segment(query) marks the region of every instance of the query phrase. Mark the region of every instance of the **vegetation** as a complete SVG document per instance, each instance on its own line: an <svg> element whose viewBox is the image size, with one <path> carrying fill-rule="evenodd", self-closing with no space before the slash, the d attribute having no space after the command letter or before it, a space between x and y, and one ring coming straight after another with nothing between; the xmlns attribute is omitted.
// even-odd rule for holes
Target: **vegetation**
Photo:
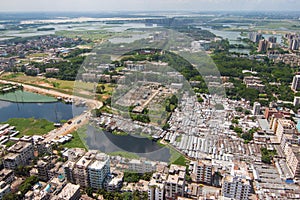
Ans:
<svg viewBox="0 0 300 200"><path fill-rule="evenodd" d="M85 144L83 140L80 136L78 132L80 132L81 135L81 133L80 129L77 131L73 131L75 132L71 133L73 136L72 140L62 145L63 147L72 148L82 148L86 149L86 148Z"/></svg>
<svg viewBox="0 0 300 200"><path fill-rule="evenodd" d="M18 189L21 192L19 193L10 193L4 196L3 199L4 200L19 200L23 199L24 195L34 186L34 184L38 182L40 180L35 176L31 176L27 178L26 179L21 185L20 185Z"/></svg>
<svg viewBox="0 0 300 200"><path fill-rule="evenodd" d="M98 192L98 194L103 195L103 198L106 199L123 200L148 200L148 193L146 192L137 191L129 192L120 193L116 192L108 192L103 189L100 189Z"/></svg>
<svg viewBox="0 0 300 200"><path fill-rule="evenodd" d="M53 122L50 122L45 119L24 118L12 118L5 122L3 122L9 124L16 127L16 130L20 131L20 134L16 136L19 137L20 137L24 135L42 135L46 134L52 130L55 129Z"/></svg>
<svg viewBox="0 0 300 200"><path fill-rule="evenodd" d="M181 156L176 159L178 160L176 160L171 164L174 164L183 166L187 166L187 162L186 158L182 155L179 155Z"/></svg>
<svg viewBox="0 0 300 200"><path fill-rule="evenodd" d="M141 174L133 172L124 172L124 182L131 182L135 183L139 181L139 180L143 180L150 181L151 178L153 173L151 172L147 172L143 174Z"/></svg>
<svg viewBox="0 0 300 200"><path fill-rule="evenodd" d="M272 162L273 157L277 154L276 150L269 150L266 148L261 148L261 152L262 158L261 156L261 161L268 164L271 164Z"/></svg>

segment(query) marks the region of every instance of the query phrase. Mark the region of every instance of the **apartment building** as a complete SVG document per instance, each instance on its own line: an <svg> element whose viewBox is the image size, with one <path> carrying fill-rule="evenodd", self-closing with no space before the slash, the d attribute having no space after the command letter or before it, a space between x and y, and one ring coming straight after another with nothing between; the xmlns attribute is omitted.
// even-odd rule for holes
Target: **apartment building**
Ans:
<svg viewBox="0 0 300 200"><path fill-rule="evenodd" d="M8 149L8 153L9 152L5 157L4 155L3 162L4 168L10 169L14 169L18 166L22 165L24 166L28 164L30 160L34 158L34 149L33 144L29 142L19 141Z"/></svg>
<svg viewBox="0 0 300 200"><path fill-rule="evenodd" d="M139 173L151 172L156 171L156 169L157 163L153 161L147 161L146 159L136 160L138 159L133 159L128 162L128 169L129 171L133 171Z"/></svg>
<svg viewBox="0 0 300 200"><path fill-rule="evenodd" d="M158 172L157 172L153 174L148 186L148 200L162 200L164 199L165 191L165 185L167 177L167 174Z"/></svg>
<svg viewBox="0 0 300 200"><path fill-rule="evenodd" d="M277 137L279 141L280 142L281 142L283 134L294 134L296 132L296 128L294 122L290 120L286 119L279 119L278 122L275 134Z"/></svg>
<svg viewBox="0 0 300 200"><path fill-rule="evenodd" d="M102 189L103 187L104 180L106 177L110 172L110 161L109 157L105 154L103 153L98 153L95 157L95 159L88 168L89 182L91 187L95 189Z"/></svg>
<svg viewBox="0 0 300 200"><path fill-rule="evenodd" d="M244 200L248 200L251 189L250 179L246 163L242 162L237 162L232 166L231 173L227 175L223 178L222 183L221 195L224 197L234 199Z"/></svg>
<svg viewBox="0 0 300 200"><path fill-rule="evenodd" d="M294 178L300 178L300 146L296 145L287 145L284 152L285 152L286 157L286 161Z"/></svg>
<svg viewBox="0 0 300 200"><path fill-rule="evenodd" d="M191 179L195 182L200 183L204 183L210 185L211 185L212 179L212 166L211 161L203 160L200 160L196 161L192 161L191 164L192 168Z"/></svg>
<svg viewBox="0 0 300 200"><path fill-rule="evenodd" d="M186 170L184 166L181 166L172 164L170 167L168 176L166 181L165 188L165 197L167 200L171 200L175 199L180 196L184 196L185 186L185 180Z"/></svg>

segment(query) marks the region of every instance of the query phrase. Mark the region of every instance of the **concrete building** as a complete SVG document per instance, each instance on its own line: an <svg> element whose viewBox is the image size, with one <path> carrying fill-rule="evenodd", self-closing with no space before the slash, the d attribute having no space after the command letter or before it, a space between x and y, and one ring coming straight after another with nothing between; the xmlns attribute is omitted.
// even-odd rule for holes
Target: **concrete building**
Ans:
<svg viewBox="0 0 300 200"><path fill-rule="evenodd" d="M185 170L186 170L184 166L181 166L172 164L170 167L168 176L166 181L165 188L165 197L167 200L171 200L175 199L180 196L184 196L185 186L185 177L186 173Z"/></svg>
<svg viewBox="0 0 300 200"><path fill-rule="evenodd" d="M272 43L276 43L277 41L277 37L273 36L270 36L268 39L269 42Z"/></svg>
<svg viewBox="0 0 300 200"><path fill-rule="evenodd" d="M262 39L262 34L260 33L254 32L250 32L249 34L249 38L252 42L257 43Z"/></svg>
<svg viewBox="0 0 300 200"><path fill-rule="evenodd" d="M260 113L261 104L258 102L254 102L253 109L253 115L259 115Z"/></svg>
<svg viewBox="0 0 300 200"><path fill-rule="evenodd" d="M269 46L269 42L266 40L261 40L259 41L258 52L266 52Z"/></svg>
<svg viewBox="0 0 300 200"><path fill-rule="evenodd" d="M110 160L108 156L106 154L102 153L98 153L96 156L96 161L95 159L88 168L89 181L90 187L91 187L95 189L102 189L103 187L104 180L109 173L110 173Z"/></svg>
<svg viewBox="0 0 300 200"><path fill-rule="evenodd" d="M300 146L296 145L286 145L285 152L286 157L286 161L289 167L291 172L292 172L293 178L300 178Z"/></svg>
<svg viewBox="0 0 300 200"><path fill-rule="evenodd" d="M6 183L7 184L11 184L14 180L14 172L12 170L8 169L2 169L0 172L0 182L2 182L2 181Z"/></svg>
<svg viewBox="0 0 300 200"><path fill-rule="evenodd" d="M292 86L292 90L297 91L299 91L300 89L300 75L295 75L293 79Z"/></svg>
<svg viewBox="0 0 300 200"><path fill-rule="evenodd" d="M79 200L81 196L80 191L80 187L79 185L75 185L70 183L66 183L68 184L61 190L61 192L57 195L58 199L69 200ZM56 199L55 197L54 199Z"/></svg>
<svg viewBox="0 0 300 200"><path fill-rule="evenodd" d="M221 195L224 197L230 198L231 199L248 200L249 195L251 187L250 183L249 181L245 179L240 177L236 177L231 175L227 175L223 180L222 185Z"/></svg>
<svg viewBox="0 0 300 200"><path fill-rule="evenodd" d="M153 174L148 186L148 200L162 200L164 199L165 191L165 184L167 176L165 173L158 173L158 172Z"/></svg>
<svg viewBox="0 0 300 200"><path fill-rule="evenodd" d="M286 119L279 119L278 122L275 134L277 137L279 141L280 142L281 142L283 134L294 134L296 131L295 123L293 121Z"/></svg>
<svg viewBox="0 0 300 200"><path fill-rule="evenodd" d="M199 160L197 161L192 161L191 164L193 168L192 169L191 177L194 182L200 183L204 183L210 185L211 185L212 179L212 165L210 161L203 160Z"/></svg>
<svg viewBox="0 0 300 200"><path fill-rule="evenodd" d="M4 155L3 162L4 168L10 169L14 169L18 166L22 165L24 166L28 164L30 160L34 158L34 151L33 144L29 142L27 142L19 141L8 149L9 155L8 153L5 157Z"/></svg>
<svg viewBox="0 0 300 200"><path fill-rule="evenodd" d="M41 180L46 181L48 181L50 179L48 175L49 170L53 167L53 164L51 162L42 160L39 160L37 163L38 176Z"/></svg>
<svg viewBox="0 0 300 200"><path fill-rule="evenodd" d="M250 178L248 172L246 163L242 162L238 162L233 164L230 175L227 175L223 178L222 183L221 195L224 197L232 199L247 200L249 199L249 194L251 190Z"/></svg>
<svg viewBox="0 0 300 200"><path fill-rule="evenodd" d="M133 159L128 162L128 169L129 171L133 171L139 173L152 172L156 170L156 167L157 163L153 161L149 161L145 159L139 159L141 160L135 159Z"/></svg>
<svg viewBox="0 0 300 200"><path fill-rule="evenodd" d="M107 191L111 192L115 192L120 191L121 187L122 189L123 181L123 173L119 173L121 174L108 174L105 180L104 181L104 189Z"/></svg>
<svg viewBox="0 0 300 200"><path fill-rule="evenodd" d="M10 185L6 183L3 181L1 181L0 184L0 199L4 199L2 198L7 194L11 192Z"/></svg>
<svg viewBox="0 0 300 200"><path fill-rule="evenodd" d="M92 151L91 153L90 151L88 152L76 162L74 169L73 176L76 184L80 185L82 187L88 187L90 186L89 182L89 178L88 176L89 172L88 171L88 167L93 161L94 156L95 156Z"/></svg>

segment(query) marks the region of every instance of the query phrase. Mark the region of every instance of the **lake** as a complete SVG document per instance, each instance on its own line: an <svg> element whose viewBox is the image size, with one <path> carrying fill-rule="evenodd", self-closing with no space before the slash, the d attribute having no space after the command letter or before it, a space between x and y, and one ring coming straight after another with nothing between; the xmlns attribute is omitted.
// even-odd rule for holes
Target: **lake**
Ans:
<svg viewBox="0 0 300 200"><path fill-rule="evenodd" d="M6 121L11 118L29 118L33 117L37 119L46 119L53 122L58 122L61 120L65 120L72 119L73 117L73 111L74 109L74 116L77 115L81 114L87 108L83 107L77 107L73 109L73 107L71 104L66 104L62 102L44 103L15 103L4 101L0 101L0 122L2 122Z"/></svg>
<svg viewBox="0 0 300 200"><path fill-rule="evenodd" d="M109 132L98 129L92 126L88 126L86 134L86 143L89 149L98 150L102 152L109 153L119 151L134 153L141 157L147 158L151 160L169 162L170 156L171 156L170 151L168 148L160 146L155 142L147 138L142 137L138 137L130 135L123 136L115 135Z"/></svg>

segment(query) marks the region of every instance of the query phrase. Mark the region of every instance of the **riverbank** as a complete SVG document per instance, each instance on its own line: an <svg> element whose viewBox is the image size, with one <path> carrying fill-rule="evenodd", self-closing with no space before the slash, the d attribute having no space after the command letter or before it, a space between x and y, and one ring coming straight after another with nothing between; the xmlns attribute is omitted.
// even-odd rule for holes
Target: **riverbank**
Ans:
<svg viewBox="0 0 300 200"><path fill-rule="evenodd" d="M56 98L44 95L42 95L35 93L19 90L16 91L2 94L0 94L0 100L5 101L16 103L50 103L59 101Z"/></svg>

